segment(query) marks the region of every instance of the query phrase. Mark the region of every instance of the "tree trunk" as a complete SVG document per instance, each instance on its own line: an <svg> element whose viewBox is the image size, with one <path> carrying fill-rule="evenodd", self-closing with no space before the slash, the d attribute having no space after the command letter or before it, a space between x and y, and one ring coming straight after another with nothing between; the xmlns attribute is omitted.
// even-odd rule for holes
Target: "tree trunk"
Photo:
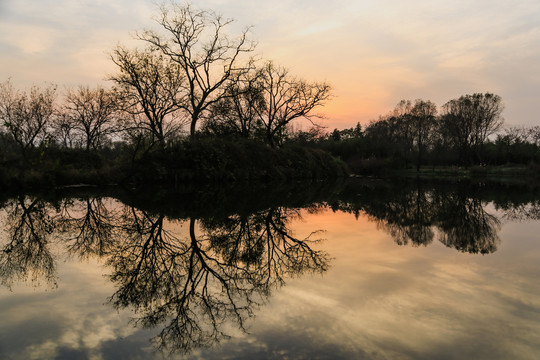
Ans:
<svg viewBox="0 0 540 360"><path fill-rule="evenodd" d="M267 135L267 139L269 144L271 148L275 148L276 146L271 132L268 132Z"/></svg>
<svg viewBox="0 0 540 360"><path fill-rule="evenodd" d="M191 140L194 140L196 136L196 123L198 119L197 118L194 114L192 117L192 118L190 126L190 136Z"/></svg>

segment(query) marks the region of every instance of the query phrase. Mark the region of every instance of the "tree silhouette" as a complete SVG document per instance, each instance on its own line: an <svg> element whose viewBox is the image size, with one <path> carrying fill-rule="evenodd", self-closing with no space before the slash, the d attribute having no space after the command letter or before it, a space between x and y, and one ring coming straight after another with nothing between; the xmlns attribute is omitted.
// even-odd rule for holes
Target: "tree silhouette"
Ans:
<svg viewBox="0 0 540 360"><path fill-rule="evenodd" d="M87 86L81 86L76 89L68 89L65 98L62 114L63 119L59 123L59 131L62 132L62 129L69 129L69 136L79 136L83 145L86 150L94 149L95 150L102 146L105 141L107 136L112 134L118 130L117 123L117 99L116 92L99 87L92 89Z"/></svg>
<svg viewBox="0 0 540 360"><path fill-rule="evenodd" d="M500 221L494 216L485 211L481 200L474 198L465 197L458 194L449 194L449 195L436 199L439 210L437 216L437 226L440 232L439 240L448 247L452 247L461 252L477 253L486 254L495 252L500 241L497 232L500 226Z"/></svg>
<svg viewBox="0 0 540 360"><path fill-rule="evenodd" d="M55 98L56 88L52 86L41 88L34 86L27 92L14 89L10 80L0 84L0 119L10 135L20 147L24 157L28 150L42 143L47 138L47 131L55 113Z"/></svg>
<svg viewBox="0 0 540 360"><path fill-rule="evenodd" d="M203 126L202 131L214 135L222 135L237 134L245 138L256 137L261 127L258 121L257 114L262 111L265 105L262 86L260 82L260 73L254 72L252 73L243 73L237 74L233 80L226 87L226 95L212 106L210 111L211 115L206 118Z"/></svg>
<svg viewBox="0 0 540 360"><path fill-rule="evenodd" d="M470 163L474 160L472 156L479 157L479 150L490 135L496 131L502 126L503 121L501 114L504 107L500 96L489 93L474 93L476 94L460 96L460 98L451 100L443 105L443 112L441 120L443 133L453 145L459 149L461 160L466 161Z"/></svg>
<svg viewBox="0 0 540 360"><path fill-rule="evenodd" d="M270 146L275 147L282 140L287 125L296 119L306 119L314 124L314 119L321 117L312 113L313 109L323 105L330 97L331 86L326 83L310 83L296 78L290 75L288 70L275 64L271 61L267 61L259 70L258 76L264 102L264 107L255 108L258 120L265 131L266 139Z"/></svg>
<svg viewBox="0 0 540 360"><path fill-rule="evenodd" d="M7 240L0 250L0 278L2 283L10 288L15 280L21 281L28 280L38 283L42 279L56 287L56 266L49 248L49 238L55 227L55 219L48 214L51 210L44 201L37 198L32 198L20 196L16 199L10 200L5 209L7 215L5 224L7 231Z"/></svg>
<svg viewBox="0 0 540 360"><path fill-rule="evenodd" d="M418 172L424 157L425 150L429 144L430 137L432 137L432 130L435 128L437 111L436 105L433 102L417 99L414 104L410 112L410 119L411 119L414 136L414 144L417 153L416 166Z"/></svg>
<svg viewBox="0 0 540 360"><path fill-rule="evenodd" d="M159 50L179 67L178 75L186 80L186 84L182 93L185 97L182 107L190 116L190 135L194 137L198 121L211 106L227 95L226 88L229 82L240 74L248 72L253 68L251 58L242 64L240 55L254 51L255 44L247 40L248 29L242 31L236 39L231 39L228 34L233 20L224 18L210 10L202 10L196 9L189 4L183 5L172 2L168 5L162 5L157 20L162 32L148 30L139 34L139 38Z"/></svg>
<svg viewBox="0 0 540 360"><path fill-rule="evenodd" d="M151 133L152 145L155 140L163 148L167 139L178 131L183 123L183 119L179 114L179 110L184 104L185 100L183 90L185 83L185 78L181 73L178 64L150 49L140 50L131 50L118 46L113 52L111 58L118 67L119 73L110 77L118 86L119 106L132 117L127 118L127 128L128 134L136 134L141 131Z"/></svg>
<svg viewBox="0 0 540 360"><path fill-rule="evenodd" d="M167 229L165 217L126 207L122 217L122 227L126 235L111 254L108 263L114 268L111 280L118 284L118 289L110 301L118 308L133 307L138 315L136 322L145 327L164 326L155 340L160 349L175 352L188 353L194 348L214 345L228 336L224 329L231 321L244 331L246 321L269 294L272 287L284 284L284 276L309 271L325 271L328 259L324 253L312 250L309 246L309 240L304 241L293 238L286 228L286 212L271 209L267 213L254 215L247 220L231 217L223 221L203 220L202 235L197 235L197 220L193 218L180 223L173 221L175 225L186 225L189 229L188 237L184 238Z"/></svg>
<svg viewBox="0 0 540 360"><path fill-rule="evenodd" d="M63 234L68 236L66 237L68 252L80 255L81 257L100 256L106 255L114 245L116 238L118 215L113 211L108 208L101 197L86 197L86 199L73 201L74 200L66 200L63 205L62 210L58 218L58 227Z"/></svg>

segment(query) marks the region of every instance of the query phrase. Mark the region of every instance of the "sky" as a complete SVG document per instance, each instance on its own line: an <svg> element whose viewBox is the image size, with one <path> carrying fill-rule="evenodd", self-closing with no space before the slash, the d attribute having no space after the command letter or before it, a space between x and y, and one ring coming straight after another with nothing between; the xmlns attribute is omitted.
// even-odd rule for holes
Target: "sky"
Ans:
<svg viewBox="0 0 540 360"><path fill-rule="evenodd" d="M509 1L505 0L411 0L406 2L398 0L274 0L200 0L191 2L194 7L211 9L235 21L232 33L251 25L250 37L258 43L255 53L259 58L271 60L290 69L291 73L310 81L326 81L333 86L333 99L318 111L327 118L321 123L329 129L353 127L357 122L366 124L391 111L401 99L418 99L431 100L439 106L462 95L489 91L501 96L505 105L503 115L507 126L540 126L540 0ZM54 83L61 87L107 84L106 77L116 71L108 55L116 45L137 46L133 36L135 31L157 27L152 18L158 11L153 0L0 0L0 83L9 79L19 88Z"/></svg>

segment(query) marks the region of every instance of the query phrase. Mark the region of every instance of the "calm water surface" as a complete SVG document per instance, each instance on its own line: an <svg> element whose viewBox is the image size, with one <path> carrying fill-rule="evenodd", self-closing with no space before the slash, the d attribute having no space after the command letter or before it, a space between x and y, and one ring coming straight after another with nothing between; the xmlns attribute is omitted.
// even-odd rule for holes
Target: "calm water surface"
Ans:
<svg viewBox="0 0 540 360"><path fill-rule="evenodd" d="M146 195L106 193L55 194L47 197L23 195L2 199L0 217L3 229L0 245L0 359L92 359L145 358L242 359L265 358L314 359L434 359L538 359L540 352L540 198L538 189L513 186L371 182L310 191L241 195L161 194Z"/></svg>

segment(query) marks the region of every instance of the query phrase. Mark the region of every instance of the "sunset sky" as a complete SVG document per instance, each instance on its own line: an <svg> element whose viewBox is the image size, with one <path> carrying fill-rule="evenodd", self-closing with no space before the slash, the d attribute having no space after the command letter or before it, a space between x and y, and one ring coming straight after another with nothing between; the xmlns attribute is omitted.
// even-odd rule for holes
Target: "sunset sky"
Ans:
<svg viewBox="0 0 540 360"><path fill-rule="evenodd" d="M236 20L237 30L252 24L251 37L258 42L256 54L290 68L291 72L305 79L327 81L334 87L334 99L320 110L327 116L325 124L329 129L351 127L357 122L365 124L388 112L402 99L430 99L440 106L450 99L474 92L491 92L501 95L506 106L503 114L507 125L540 125L540 0L524 0L512 2L506 0L442 1L413 0L406 2L395 0L277 0L273 1L247 0L201 0L192 2L195 7L208 8ZM107 54L117 44L132 44L133 31L155 27L152 17L156 10L153 0L74 0L0 0L0 83L10 78L17 87L53 83L63 86L105 83L104 78L115 70Z"/></svg>

